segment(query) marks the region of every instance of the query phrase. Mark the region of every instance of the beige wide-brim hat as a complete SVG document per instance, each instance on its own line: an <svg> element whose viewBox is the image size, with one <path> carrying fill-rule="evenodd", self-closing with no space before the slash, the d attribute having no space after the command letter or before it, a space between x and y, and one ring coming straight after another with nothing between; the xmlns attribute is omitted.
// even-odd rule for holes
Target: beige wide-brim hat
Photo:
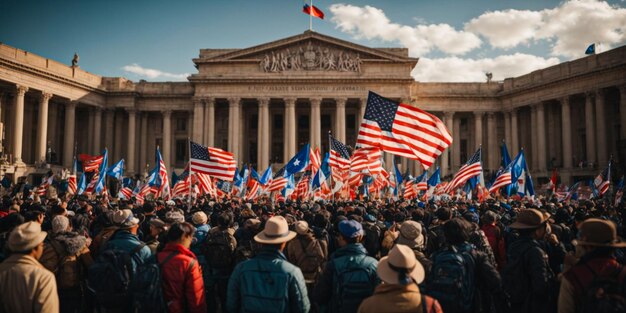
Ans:
<svg viewBox="0 0 626 313"><path fill-rule="evenodd" d="M531 229L538 228L542 225L549 219L549 215L544 215L541 211L534 209L526 209L520 211L517 215L515 222L508 226L513 229Z"/></svg>
<svg viewBox="0 0 626 313"><path fill-rule="evenodd" d="M262 232L261 232L254 237L255 241L262 244L280 244L289 241L295 237L297 233L290 231L287 222L285 218L281 216L274 216L267 220L265 227Z"/></svg>
<svg viewBox="0 0 626 313"><path fill-rule="evenodd" d="M424 280L425 276L425 272L423 267L415 257L414 251L406 245L396 244L389 253L388 256L381 258L378 264L377 271L378 275L385 283L392 284L400 284L400 274L399 270L403 269L407 271L408 276L414 280L418 284Z"/></svg>
<svg viewBox="0 0 626 313"><path fill-rule="evenodd" d="M579 231L581 240L575 240L572 242L576 245L581 245L597 247L608 247L621 248L626 247L626 243L619 236L618 238L615 224L611 221L594 218L591 218L584 221L580 226Z"/></svg>
<svg viewBox="0 0 626 313"><path fill-rule="evenodd" d="M38 246L42 242L44 241L47 235L47 232L41 230L41 225L36 222L30 222L19 225L15 228L11 233L8 240L8 247L10 250L15 252L28 251Z"/></svg>

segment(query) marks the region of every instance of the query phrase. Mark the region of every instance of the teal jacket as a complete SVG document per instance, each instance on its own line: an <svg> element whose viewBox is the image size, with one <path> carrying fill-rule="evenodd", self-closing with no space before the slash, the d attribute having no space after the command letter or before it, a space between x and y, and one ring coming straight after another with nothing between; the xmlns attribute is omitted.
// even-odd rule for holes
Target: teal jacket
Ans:
<svg viewBox="0 0 626 313"><path fill-rule="evenodd" d="M135 271L137 266L143 264L149 260L152 256L150 248L140 241L137 236L133 234L126 230L118 230L107 242L103 250L115 249L131 253L137 249L140 244L144 244L143 248L137 252L131 255L132 262L133 266L133 271Z"/></svg>
<svg viewBox="0 0 626 313"><path fill-rule="evenodd" d="M376 272L378 261L367 255L367 251L361 243L349 244L335 251L331 256L318 283L315 287L313 294L313 300L322 307L327 307L329 312L340 312L344 313L357 312L359 306L362 301L373 294L375 288L379 283L379 279Z"/></svg>
<svg viewBox="0 0 626 313"><path fill-rule="evenodd" d="M288 262L282 252L269 248L262 248L255 257L239 264L235 268L228 283L227 300L227 312L233 313L246 312L307 312L311 309L304 278L300 269Z"/></svg>

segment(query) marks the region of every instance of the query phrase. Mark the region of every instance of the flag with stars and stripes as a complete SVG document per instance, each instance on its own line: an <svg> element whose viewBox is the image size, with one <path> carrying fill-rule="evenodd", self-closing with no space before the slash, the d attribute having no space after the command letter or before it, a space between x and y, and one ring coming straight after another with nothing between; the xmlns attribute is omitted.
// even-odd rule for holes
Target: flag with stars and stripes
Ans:
<svg viewBox="0 0 626 313"><path fill-rule="evenodd" d="M598 195L601 196L605 194L608 190L610 185L612 160L610 160L608 166L595 178L593 183L598 191Z"/></svg>
<svg viewBox="0 0 626 313"><path fill-rule="evenodd" d="M288 178L284 176L285 171L285 167L279 169L272 180L268 188L267 189L268 192L273 192L282 190L286 186L288 182Z"/></svg>
<svg viewBox="0 0 626 313"><path fill-rule="evenodd" d="M458 187L463 186L467 180L471 178L481 174L483 169L482 170L481 154L482 148L479 148L469 160L461 167L457 173L453 178L448 184L446 189L446 193L449 193L453 191Z"/></svg>
<svg viewBox="0 0 626 313"><path fill-rule="evenodd" d="M236 170L236 162L233 154L218 148L208 147L190 141L190 167L191 171L210 175L211 177L226 181L232 181Z"/></svg>
<svg viewBox="0 0 626 313"><path fill-rule="evenodd" d="M425 111L407 104L395 102L370 91L369 93L364 117L360 127L357 139L357 146L364 147L377 147L384 151L418 161L427 170L452 142L452 135L439 118Z"/></svg>
<svg viewBox="0 0 626 313"><path fill-rule="evenodd" d="M343 143L336 139L331 135L329 133L330 149L330 154L329 165L333 168L344 170L350 165L350 153L347 148Z"/></svg>

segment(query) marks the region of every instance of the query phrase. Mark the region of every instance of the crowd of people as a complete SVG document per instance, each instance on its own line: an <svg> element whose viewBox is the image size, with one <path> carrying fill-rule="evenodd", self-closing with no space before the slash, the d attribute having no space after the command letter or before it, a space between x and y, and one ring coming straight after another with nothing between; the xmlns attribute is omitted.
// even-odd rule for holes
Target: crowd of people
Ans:
<svg viewBox="0 0 626 313"><path fill-rule="evenodd" d="M274 203L263 197L251 203L238 199L212 199L200 197L187 204L186 199L148 200L141 206L128 201L83 195L63 196L52 198L3 197L0 209L0 312L361 312L444 312L448 313L491 312L625 312L626 244L620 239L624 234L624 207L615 207L600 199L568 203L549 198L513 200L501 198L478 202L464 199L431 201L303 201Z"/></svg>

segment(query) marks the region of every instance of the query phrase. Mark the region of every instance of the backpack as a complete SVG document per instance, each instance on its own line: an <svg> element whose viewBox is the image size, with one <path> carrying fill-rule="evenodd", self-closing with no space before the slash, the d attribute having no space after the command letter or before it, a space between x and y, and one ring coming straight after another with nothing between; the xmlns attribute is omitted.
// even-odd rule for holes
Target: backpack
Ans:
<svg viewBox="0 0 626 313"><path fill-rule="evenodd" d="M363 223L363 228L365 235L363 244L367 251L369 256L374 257L377 255L380 250L381 246L381 236L382 232L380 228L375 224Z"/></svg>
<svg viewBox="0 0 626 313"><path fill-rule="evenodd" d="M245 241L247 242L240 243L236 249L235 248L234 256L234 260L235 264L238 264L244 261L251 259L255 256L255 250L254 243L251 241Z"/></svg>
<svg viewBox="0 0 626 313"><path fill-rule="evenodd" d="M618 279L623 269L624 271L624 266L620 267L613 275L599 276L589 265L585 263L585 267L592 273L594 277L591 283L583 292L582 297L577 297L580 302L576 304L577 312L584 313L590 312L595 313L603 313L626 312L626 282L620 283ZM573 279L577 280L575 274Z"/></svg>
<svg viewBox="0 0 626 313"><path fill-rule="evenodd" d="M469 249L469 245L459 247L457 246L451 246L434 254L432 258L433 263L431 271L425 283L424 293L438 300L440 303L444 312L469 312L473 309L475 282L475 263Z"/></svg>
<svg viewBox="0 0 626 313"><path fill-rule="evenodd" d="M304 276L306 283L315 283L322 271L322 267L324 263L324 257L322 249L319 242L314 246L318 249L314 249L314 251L310 251L304 241L301 238L297 240L301 244L302 251L305 256L304 260L298 264Z"/></svg>
<svg viewBox="0 0 626 313"><path fill-rule="evenodd" d="M341 258L335 260L335 266L333 276L334 287L333 296L335 312L357 312L358 308L363 300L373 294L375 286L371 279L370 274L362 265L366 255L358 255L356 256L348 256Z"/></svg>
<svg viewBox="0 0 626 313"><path fill-rule="evenodd" d="M104 250L99 256L96 262L88 268L88 288L94 293L98 304L105 308L114 308L127 307L130 302L130 287L134 274L132 260L132 256L139 252L146 245L142 243L129 253L122 250L112 249Z"/></svg>
<svg viewBox="0 0 626 313"><path fill-rule="evenodd" d="M64 248L55 240L51 240L50 243L52 250L58 257L58 263L56 268L53 272L57 281L58 288L61 289L76 287L75 283L81 281L83 268L82 264L78 258L78 255L69 255L64 252Z"/></svg>
<svg viewBox="0 0 626 313"><path fill-rule="evenodd" d="M234 247L231 240L232 236L225 231L217 231L209 234L205 242L204 249L204 254L207 262L210 267L216 269L226 269L231 268L234 264L234 257L235 245Z"/></svg>
<svg viewBox="0 0 626 313"><path fill-rule="evenodd" d="M501 274L502 285L505 292L510 298L511 306L513 307L523 305L529 295L528 274L523 264L525 259L521 257L514 259L507 257L507 263L504 267ZM525 256L532 247L531 246L518 255Z"/></svg>
<svg viewBox="0 0 626 313"><path fill-rule="evenodd" d="M132 296L132 312L142 312L167 313L167 307L163 297L162 284L162 277L161 270L163 266L179 253L177 252L172 252L161 262L157 264L155 256L155 262L146 263L138 266L137 270L131 284ZM192 270L196 260L194 258L186 271Z"/></svg>

